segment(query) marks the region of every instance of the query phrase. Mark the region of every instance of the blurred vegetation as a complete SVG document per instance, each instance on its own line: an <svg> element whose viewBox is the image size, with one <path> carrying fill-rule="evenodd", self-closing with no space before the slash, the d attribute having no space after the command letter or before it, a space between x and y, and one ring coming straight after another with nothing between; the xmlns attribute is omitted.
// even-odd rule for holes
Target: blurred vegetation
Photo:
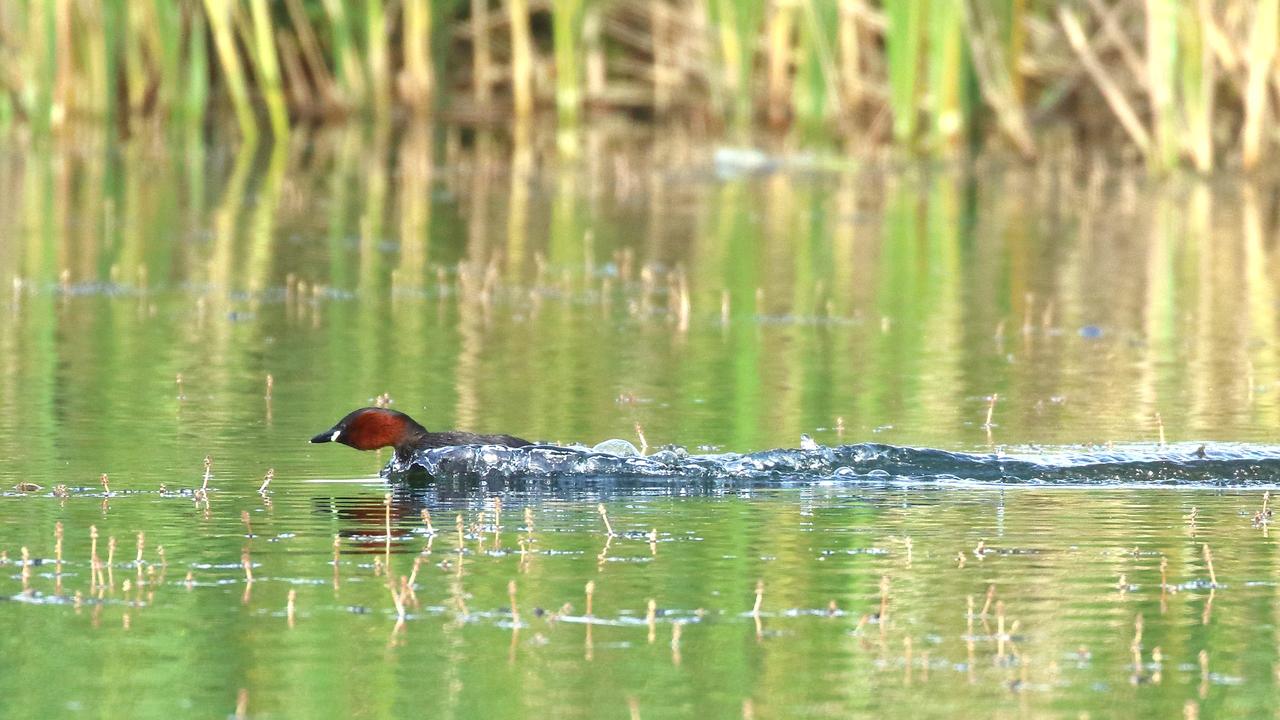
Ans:
<svg viewBox="0 0 1280 720"><path fill-rule="evenodd" d="M11 0L0 7L0 127L21 123L39 132L61 131L79 120L105 120L124 132L147 120L197 124L230 107L244 136L285 135L292 124L361 116L379 119L431 115L450 121L493 122L555 116L562 153L582 151L576 129L589 113L685 125L742 141L753 128L804 131L805 137L835 140L851 151L887 146L940 155L996 146L1032 159L1061 144L1096 146L1163 170L1183 164L1206 173L1219 164L1257 168L1276 142L1278 0L962 0L499 0L365 0Z"/></svg>
<svg viewBox="0 0 1280 720"><path fill-rule="evenodd" d="M559 441L633 438L639 421L650 440L748 450L793 444L802 431L835 445L835 418L844 417L847 437L963 450L989 447L981 422L997 393L995 441L1012 445L1158 439L1160 415L1168 438L1271 442L1280 423L1279 187L1275 181L1217 182L1190 176L1146 184L1142 169L1043 164L994 172L883 171L869 162L850 172L710 173L701 154L683 158L679 132L626 142L585 126L582 161L556 167L554 133L534 137L528 158L504 145L501 130L478 131L464 147L465 129L416 123L404 133L370 138L365 124L294 129L289 145L190 141L141 134L121 147L79 136L75 147L0 154L0 263L14 289L0 331L1 455L46 442L36 464L61 451L94 480L96 467L135 463L138 445L131 433L111 434L112 443L58 451L54 424L33 435L20 429L60 411L89 434L174 417L174 375L208 394L200 409L226 419L221 427L255 427L266 374L277 380L283 453L354 405L388 390L432 427L495 428ZM326 467L370 472L378 461L354 451L325 458ZM162 441L189 452L191 439L174 431Z"/></svg>

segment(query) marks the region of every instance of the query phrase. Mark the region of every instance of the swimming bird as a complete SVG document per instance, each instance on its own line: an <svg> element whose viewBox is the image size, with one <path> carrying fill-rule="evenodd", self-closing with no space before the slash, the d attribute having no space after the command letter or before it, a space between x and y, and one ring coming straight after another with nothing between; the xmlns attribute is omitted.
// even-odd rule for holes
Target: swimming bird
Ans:
<svg viewBox="0 0 1280 720"><path fill-rule="evenodd" d="M497 445L509 447L521 447L531 445L529 441L506 434L477 434L461 431L431 432L405 413L384 408L366 407L352 411L327 430L311 438L310 443L336 442L361 450L372 450L387 447L393 447L399 460L408 461L416 451L434 448L465 445Z"/></svg>

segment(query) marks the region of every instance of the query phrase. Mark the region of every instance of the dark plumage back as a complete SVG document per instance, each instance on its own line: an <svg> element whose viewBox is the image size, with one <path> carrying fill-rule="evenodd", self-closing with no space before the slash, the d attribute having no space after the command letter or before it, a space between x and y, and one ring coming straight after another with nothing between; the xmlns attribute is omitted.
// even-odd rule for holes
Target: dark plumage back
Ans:
<svg viewBox="0 0 1280 720"><path fill-rule="evenodd" d="M433 432L429 431L419 439L418 448L434 448L461 445L476 445L480 444L499 445L509 447L522 447L532 445L531 442L514 436L503 434L477 434L461 431L451 431Z"/></svg>

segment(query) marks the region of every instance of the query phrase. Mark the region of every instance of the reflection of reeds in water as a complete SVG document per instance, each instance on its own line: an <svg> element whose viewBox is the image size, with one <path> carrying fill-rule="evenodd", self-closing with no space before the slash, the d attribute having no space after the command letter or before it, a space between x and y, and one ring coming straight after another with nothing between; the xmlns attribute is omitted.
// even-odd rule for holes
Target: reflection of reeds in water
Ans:
<svg viewBox="0 0 1280 720"><path fill-rule="evenodd" d="M845 439L864 439L872 428L892 424L921 440L981 442L986 398L999 393L997 438L1096 440L1157 437L1156 412L1171 442L1227 424L1254 432L1276 418L1268 392L1278 364L1262 344L1275 334L1267 186L1219 187L1192 181L1150 192L1124 172L1076 181L1039 170L972 179L943 173L804 177L786 174L720 183L674 183L636 157L617 164L607 150L599 174L538 172L550 142L531 139L512 169L493 133L475 136L476 151L456 149L460 170L434 171L431 129L417 125L389 149L392 135L373 134L364 145L360 128L313 137L306 156L244 143L231 155L157 151L141 138L117 155L69 154L52 163L6 158L0 177L0 222L16 231L0 254L18 280L13 322L0 324L1 398L35 423L53 427L58 367L74 368L70 391L117 419L105 390L114 378L147 387L139 411L169 417L176 395L213 398L215 410L234 410L233 388L260 392L268 371L288 387L281 365L237 351L242 335L228 318L248 308L270 318L272 295L291 273L290 321L313 323L332 339L334 394L364 399L391 386L404 402L433 401L427 422L563 439L634 438L638 421L656 446L672 440L672 421L708 412L693 397L721 413L695 441L751 449L845 417ZM131 293L113 325L96 322L74 291L101 281ZM131 333L173 331L176 347L149 366L134 361ZM174 288L190 288L175 321L162 312ZM626 392L652 399L658 391L671 405L616 402ZM323 287L356 294L358 303L329 302ZM1105 331L1099 342L1083 341L1076 331L1091 324ZM627 193L615 194L617 177L644 179ZM612 421L606 428L583 418L583 406ZM36 433L29 441L52 452L52 433ZM108 456L131 449L124 438L109 441Z"/></svg>
<svg viewBox="0 0 1280 720"><path fill-rule="evenodd" d="M400 262L391 278L407 289L420 290L426 280L429 253L433 171L433 148L430 125L414 124L401 141L398 166L398 194Z"/></svg>

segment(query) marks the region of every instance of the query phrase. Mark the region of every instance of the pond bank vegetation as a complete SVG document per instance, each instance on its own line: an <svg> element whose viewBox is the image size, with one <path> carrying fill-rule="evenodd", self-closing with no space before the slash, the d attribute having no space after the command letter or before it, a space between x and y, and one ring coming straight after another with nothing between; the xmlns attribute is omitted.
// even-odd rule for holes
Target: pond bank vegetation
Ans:
<svg viewBox="0 0 1280 720"><path fill-rule="evenodd" d="M558 150L569 157L586 152L578 128L601 115L684 127L740 140L759 130L791 134L802 142L834 144L848 152L886 146L939 157L993 147L1030 160L1063 143L1095 146L1162 171L1183 165L1205 173L1222 166L1258 169L1276 142L1278 0L1091 0L1082 3L912 0L878 3L867 0L458 0L372 0L358 5L319 0L181 0L155 3L114 0L19 0L0 7L0 127L24 127L37 133L66 132L84 120L104 121L124 134L153 121L198 127L229 107L245 137L287 135L296 124L430 116L469 123L523 123L539 115L555 117Z"/></svg>

